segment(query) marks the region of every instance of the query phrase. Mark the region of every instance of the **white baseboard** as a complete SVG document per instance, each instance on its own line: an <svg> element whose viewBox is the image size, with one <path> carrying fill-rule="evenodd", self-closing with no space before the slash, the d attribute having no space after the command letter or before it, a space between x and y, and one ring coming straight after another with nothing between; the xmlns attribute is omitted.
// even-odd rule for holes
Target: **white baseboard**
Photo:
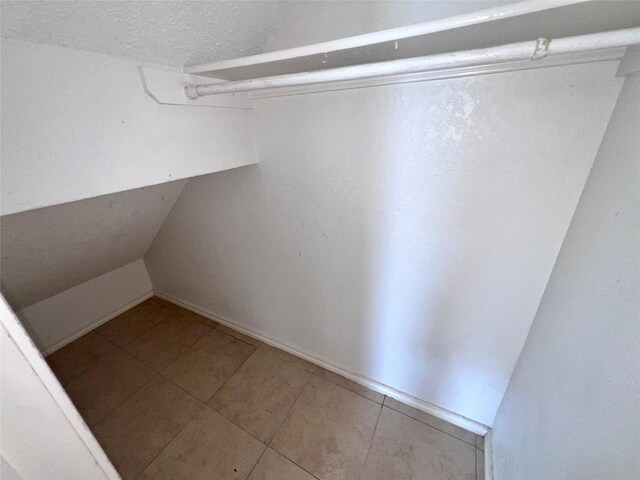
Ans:
<svg viewBox="0 0 640 480"><path fill-rule="evenodd" d="M160 292L155 292L156 296L221 324L228 326L238 331L265 343L288 352L373 390L393 398L417 409L430 414L478 435L485 436L490 428L478 422L413 396L365 376L349 372L325 359L321 359L302 350L282 343L255 330L244 327L232 320L219 315L214 314L188 302ZM487 451L485 445L485 456Z"/></svg>
<svg viewBox="0 0 640 480"><path fill-rule="evenodd" d="M52 345L44 347L41 354L46 357L48 355L63 347L103 324L150 298L154 295L153 291L149 291L147 292L124 305L115 309L107 314L101 316L80 330L60 341Z"/></svg>

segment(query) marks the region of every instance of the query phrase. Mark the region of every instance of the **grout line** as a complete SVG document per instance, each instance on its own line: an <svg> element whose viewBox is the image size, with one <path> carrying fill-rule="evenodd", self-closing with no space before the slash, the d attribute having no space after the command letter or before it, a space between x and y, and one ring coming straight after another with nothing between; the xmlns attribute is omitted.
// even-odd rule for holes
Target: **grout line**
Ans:
<svg viewBox="0 0 640 480"><path fill-rule="evenodd" d="M168 294L154 291L154 295L168 302L186 309L200 315L218 322L219 324L240 332L265 344L284 351L300 358L312 364L326 369L373 391L391 396L396 399L400 399L405 404L479 436L484 436L490 431L490 427L482 424L477 421L402 391L361 374L351 372L343 366L336 365L326 358L321 358L311 353L281 342L250 327L243 327L235 321L210 312L187 301L178 299Z"/></svg>
<svg viewBox="0 0 640 480"><path fill-rule="evenodd" d="M259 347L259 345L253 345L239 338L229 334L215 327L214 330L237 341L239 341L257 350Z"/></svg>
<svg viewBox="0 0 640 480"><path fill-rule="evenodd" d="M121 346L116 344L116 343L98 331L97 330L101 325L92 330L91 331L96 333L111 343L124 350L124 347L130 344L134 341L141 337L155 328L169 320L169 312L163 312L161 316L162 320L156 324L152 326L140 334L136 336L124 345ZM105 325L121 315L144 303L145 302L141 302L141 303L123 312L119 315L110 320L102 325ZM151 296L146 300L153 300L156 296ZM164 308L168 308L168 307L157 302L160 306L161 304Z"/></svg>
<svg viewBox="0 0 640 480"><path fill-rule="evenodd" d="M237 372L249 359L259 348L259 346L249 344L241 339L233 336L223 331L218 329L217 327L213 327L210 331L187 348L182 352L176 358L172 360L170 364L161 371L154 368L144 362L120 346L115 344L114 345L124 351L135 359L139 361L159 374L164 378L170 381L175 384L172 380L168 378L162 373L168 366L177 361L182 357L197 343L203 339L210 334L211 330L215 330L218 332L231 338L231 339L239 341L253 348L254 350L240 365L225 381L207 400L205 404L219 391L223 388L226 384ZM383 398L383 402L381 403L375 401L361 394L341 385L323 377L313 372L309 372L307 369L304 370L319 378L340 387L345 389L370 401L377 403L380 405L384 405L384 395ZM166 321L167 321L166 317L163 321L156 325L155 325L145 332L145 334ZM301 360L305 360L295 355L289 354L296 358ZM184 307L176 306L176 307L181 309ZM104 337L102 337L111 342L108 338ZM267 443L268 446L270 444L270 440ZM278 428L279 428L283 422L281 422ZM342 378L349 380L344 377L340 376ZM296 397L296 401L299 396L300 394ZM156 303L162 304L160 301ZM271 438L276 435L274 433ZM290 411L291 407L287 413L287 416L289 411ZM275 346L270 348L276 348ZM151 297L152 299L156 297ZM97 332L96 333L103 336ZM307 384L309 380L308 378ZM305 385L306 388L306 382ZM217 324L220 325L222 324ZM226 327L229 328L231 327ZM365 388L367 387L362 387ZM398 412L401 413L403 412ZM286 419L286 414L285 417ZM420 422L423 423L425 422ZM434 428L436 427L431 427ZM442 432L445 433L447 432Z"/></svg>
<svg viewBox="0 0 640 480"><path fill-rule="evenodd" d="M390 409L422 424L450 436L455 439L473 447L476 448L475 444L471 444L451 434L425 422L417 419L395 409L384 403L384 399L388 396L384 395L382 403L379 403L361 394L312 372L308 372L311 374L305 385L298 395L285 416L270 438L265 444L270 447L271 441L280 428L281 427L293 406L310 380L311 376L316 376L316 377L326 381L368 400ZM234 340L239 341L253 348L254 350L238 367L225 381L207 400L205 403L195 397L179 385L169 378L165 376L162 372L157 370L136 357L122 347L112 342L107 338L103 337L108 341L116 346L136 360L142 363L149 368L156 372L161 376L187 393L201 403L203 403L213 411L219 414L225 418L220 412L217 412L210 407L208 403L215 394L223 388L226 384L251 357L258 351L259 347L247 343L238 338L228 334L214 327L210 330L215 330L220 333L229 337ZM186 354L194 345L211 333L209 332L199 339L192 345L191 345L175 359L170 364L170 365ZM264 442L248 432L246 432L263 443ZM130 396L132 396L139 391L142 387L136 391ZM147 332L161 324L160 323L147 331ZM290 354L294 357L300 359L297 355ZM109 411L111 412L117 407ZM162 324L166 319L161 322ZM244 431L245 430L238 426L240 428ZM183 308L178 306L177 306L179 308ZM96 333L103 336L97 332ZM340 376L342 378L346 378L341 376ZM382 408L379 414L380 415Z"/></svg>
<svg viewBox="0 0 640 480"><path fill-rule="evenodd" d="M222 326L229 329L234 331L242 335L249 337L249 335L242 334L242 332L240 332L232 328L225 325L219 324L221 323L215 322L217 323L216 327L214 327L217 331L233 338L257 349L260 345L251 344L245 341L240 338L234 336L218 328L220 326ZM252 337L250 337L260 344L264 343L259 340ZM182 308L184 307L180 307L178 308ZM200 314L195 314L198 315Z"/></svg>
<svg viewBox="0 0 640 480"><path fill-rule="evenodd" d="M127 401L134 396L148 385L158 374L154 371L153 375L145 382L128 396L112 408L107 412L98 420L94 423L90 425L88 424L91 430L105 419L109 415L116 410Z"/></svg>
<svg viewBox="0 0 640 480"><path fill-rule="evenodd" d="M287 411L282 420L275 430L268 442L266 446L270 446L273 439L280 429L296 403L306 388L313 374L308 376L308 377L304 385Z"/></svg>
<svg viewBox="0 0 640 480"><path fill-rule="evenodd" d="M210 334L212 330L215 330L230 337L231 339L241 341L241 340L227 334L214 328L213 328L203 336L188 347L174 359L165 367L161 370L158 370L137 357L122 346L115 344L114 342L97 332L96 333L109 342L128 355L133 359L139 362L149 368L155 373L179 388L203 405L205 405L224 385L244 364L253 354L257 349L256 347L249 345L255 349L226 380L220 388L205 402L203 402L192 394L176 383L171 379L164 375L163 371L183 356L197 343ZM155 325L145 332L145 334L167 320L166 317L163 321ZM242 342L247 346L246 342ZM139 388L134 394L138 392ZM155 374L152 378L156 376Z"/></svg>
<svg viewBox="0 0 640 480"><path fill-rule="evenodd" d="M320 478L297 463L292 459L287 456L273 447L269 446L266 448L270 448L275 452L291 462L292 463L297 466L302 470L311 475L314 479L321 480Z"/></svg>
<svg viewBox="0 0 640 480"><path fill-rule="evenodd" d="M103 336L99 333L94 330L90 332L94 332L99 336L122 352L123 352L134 360L150 369L153 373L150 378L136 389L129 395L116 405L110 409L96 421L90 424L83 418L91 430L105 419L110 414L140 391L150 382L155 378L158 373L157 371L138 359L130 353L114 343L109 339ZM69 382L65 385L62 386L66 393L70 384L91 371L102 366L99 364L87 370L79 376ZM115 352L114 354L109 357L115 356Z"/></svg>
<svg viewBox="0 0 640 480"><path fill-rule="evenodd" d="M178 356L170 361L168 365L161 369L163 371L173 364L187 355L194 346L205 339L215 328L211 328L208 332L191 344L178 354ZM157 370L159 374L162 371L158 370ZM166 377L168 381L171 380Z"/></svg>
<svg viewBox="0 0 640 480"><path fill-rule="evenodd" d="M200 403L202 407L205 407L212 411L231 423L235 426L242 430L266 446L266 443L261 440L257 437L240 426L236 424L226 417L219 412L215 411L212 407L208 405L208 401L213 397L210 397L207 402L203 402L188 391L163 374L162 372L157 372L157 376L161 377L175 386L191 397L199 403Z"/></svg>
<svg viewBox="0 0 640 480"><path fill-rule="evenodd" d="M387 408L393 411L412 419L424 425L434 429L440 432L450 436L455 439L472 447L477 448L475 445L468 442L450 433L440 429L421 420L415 418L388 405L384 404L382 405ZM449 424L452 425L454 424Z"/></svg>
<svg viewBox="0 0 640 480"><path fill-rule="evenodd" d="M187 390L176 383L169 378L165 376L162 372L157 372L157 375L161 377L187 394L198 402L203 405L205 405L205 402L203 402L188 391Z"/></svg>
<svg viewBox="0 0 640 480"><path fill-rule="evenodd" d="M265 445L265 447L255 463L251 469L246 477L248 479L251 475L255 469L257 465L260 461L269 447Z"/></svg>
<svg viewBox="0 0 640 480"><path fill-rule="evenodd" d="M220 413L212 409L207 403L219 389L204 403L199 399L159 371L139 359L122 347L114 343L105 337L102 337L135 360L152 370L154 373L148 381L119 404L102 417L94 426L101 422L111 413L141 390L156 377L160 377L178 388L195 400L202 406L199 411L190 419L184 425L160 450L144 467L135 478L139 478L147 467L164 451L175 438L193 419L203 408L207 408L212 412L217 414L264 445L266 450L267 444L248 431L233 422ZM254 352L251 353L225 382L220 388L238 371L257 349L254 346ZM232 339L239 340L234 337L230 336Z"/></svg>
<svg viewBox="0 0 640 480"><path fill-rule="evenodd" d="M109 411L109 413L113 412L117 408L140 391L152 380L157 376L159 376L168 381L175 386L203 405L205 405L205 403L201 401L192 394L170 379L165 376L162 372L157 370L153 367L149 365L122 347L112 342L115 346L133 359L137 361L148 368L154 372L154 375L143 385L128 397L124 400L116 407ZM101 421L109 414L107 414L99 420ZM108 342L110 340L105 338Z"/></svg>
<svg viewBox="0 0 640 480"><path fill-rule="evenodd" d="M219 412L215 410L209 405L205 403L204 406L212 412L218 415L223 418L223 419L252 437L258 441L266 447L269 446L265 442L241 426L237 424Z"/></svg>
<svg viewBox="0 0 640 480"><path fill-rule="evenodd" d="M373 443L381 415L384 406L383 403L380 407L373 433L368 446L367 453L365 457L365 459L360 470L361 475L363 473L362 472L366 466Z"/></svg>
<svg viewBox="0 0 640 480"><path fill-rule="evenodd" d="M136 476L135 479L139 478L150 465L162 454L179 434L191 423L197 414L201 411L204 405L175 433L171 438L159 451L142 469Z"/></svg>
<svg viewBox="0 0 640 480"><path fill-rule="evenodd" d="M309 372L313 375L319 378L342 388L350 392L360 396L379 405L384 405L384 398L387 395L383 395L383 402L378 402L360 393L350 389L331 380L323 377L319 375L314 372ZM352 380L347 379L339 374L334 374L349 381ZM367 387L362 386L366 389ZM335 372L330 372L333 373Z"/></svg>
<svg viewBox="0 0 640 480"><path fill-rule="evenodd" d="M124 346L120 346L110 339L95 330L90 330L96 333L102 338L126 354L133 359L144 365L155 373L143 384L123 400L111 409L91 426L95 426L102 422L105 418L127 401L143 389L157 376L169 382L198 402L201 406L194 416L185 423L178 431L143 468L136 478L140 477L144 471L169 445L203 408L207 408L212 412L217 414L233 425L257 440L265 446L260 456L249 473L249 477L268 448L270 448L315 478L317 477L281 452L280 452L271 445L273 439L279 431L313 376L337 386L379 405L380 407L373 433L368 448L362 468L366 465L377 429L383 408L386 407L393 411L412 419L424 425L434 429L468 445L473 446L476 454L475 468L477 480L478 460L478 454L484 454L484 451L479 449L474 443L473 445L449 433L395 409L385 404L386 395L384 395L381 403L352 390L329 379L325 378L314 372L304 369L309 375L304 385L270 438L265 442L234 422L212 408L208 403L227 383L258 350L264 342L261 342L257 345L253 345L243 340L218 329L219 323L215 326L211 327L209 331L189 345L161 371L149 365L124 348L125 346L169 320L169 317L164 317L162 321L150 328L140 335L136 337ZM238 341L254 349L251 353L234 371L212 395L204 403L188 391L163 374L163 372L170 365L177 361L189 352L194 345L198 343L210 334L213 329L235 341ZM301 360L305 360L298 356L287 352L294 357ZM154 301L162 306L162 302ZM337 374L344 379L349 380L341 375ZM181 309L184 307L176 306ZM151 297L152 300L156 297Z"/></svg>
<svg viewBox="0 0 640 480"><path fill-rule="evenodd" d="M205 403L206 405L227 383L242 367L255 353L258 349L254 347L254 351L244 360L240 363L240 365L236 368L232 374L228 376L220 387L216 390L214 392L207 400ZM221 332L219 333L223 333L225 332ZM245 343L245 345L249 345L247 344ZM235 340L235 337L231 337L234 338ZM211 409L214 411L216 410ZM218 413L220 412L215 412Z"/></svg>
<svg viewBox="0 0 640 480"><path fill-rule="evenodd" d="M217 414L233 425L246 433L258 441L265 446L261 455L266 451L267 444L240 426L230 420L220 413L212 409L207 403L226 383L246 362L259 348L254 345L250 345L237 338L218 330L214 327L203 336L188 347L166 367L163 370L176 361L194 345L204 338L214 329L219 332L229 337L234 340L240 341L254 349L253 351L224 382L222 386L205 402L203 402L188 391L163 374L163 372L158 370L137 357L127 350L122 346L116 344L111 340L98 332L94 332L134 360L149 368L153 373L149 380L142 385L116 406L113 408L92 425L94 427L103 421L106 417L139 392L155 378L159 377L167 381L178 388L199 403L201 407L178 431L142 469L135 478L139 478L142 474L155 460L187 426L203 408L207 408L212 412ZM167 320L167 317L161 322L147 330L142 336Z"/></svg>
<svg viewBox="0 0 640 480"><path fill-rule="evenodd" d="M142 364L153 371L156 375L160 373L155 367L153 367L137 357L133 354L124 348L124 346L120 346L112 342L111 343L123 352L130 356L133 359ZM108 338L104 337L107 341L111 341ZM100 335L97 331L96 333Z"/></svg>

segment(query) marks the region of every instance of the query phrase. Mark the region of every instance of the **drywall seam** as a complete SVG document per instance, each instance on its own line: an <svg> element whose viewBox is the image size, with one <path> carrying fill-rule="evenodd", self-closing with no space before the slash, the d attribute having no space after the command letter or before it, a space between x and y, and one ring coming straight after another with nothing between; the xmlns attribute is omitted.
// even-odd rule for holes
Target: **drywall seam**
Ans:
<svg viewBox="0 0 640 480"><path fill-rule="evenodd" d="M37 347L2 295L0 295L0 321L8 333L11 339L27 361L46 389L57 404L61 411L104 473L106 477L114 480L121 478L96 439L88 427L39 351Z"/></svg>
<svg viewBox="0 0 640 480"><path fill-rule="evenodd" d="M265 335L257 330L244 327L234 320L212 313L186 301L177 298L171 295L154 291L156 296L214 321L230 327L272 346L276 347L351 380L361 385L393 398L424 412L428 413L477 435L485 436L490 429L489 427L473 420L413 396L365 376L352 373L339 366L332 363L326 359L314 356L296 347L288 345Z"/></svg>
<svg viewBox="0 0 640 480"><path fill-rule="evenodd" d="M153 296L153 291L149 290L128 303L113 310L108 314L100 316L85 327L75 333L56 343L47 347L43 347L42 352L42 356L47 356L58 350L96 328L146 300Z"/></svg>

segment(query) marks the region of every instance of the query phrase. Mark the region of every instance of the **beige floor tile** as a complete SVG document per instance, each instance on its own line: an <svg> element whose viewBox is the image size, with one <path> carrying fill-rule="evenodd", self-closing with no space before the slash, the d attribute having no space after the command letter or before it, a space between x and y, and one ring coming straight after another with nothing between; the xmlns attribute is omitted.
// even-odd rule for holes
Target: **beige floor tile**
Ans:
<svg viewBox="0 0 640 480"><path fill-rule="evenodd" d="M296 364L287 362L264 350L259 349L250 357L211 399L208 404L216 411L259 439L265 442L269 441L304 387L311 374Z"/></svg>
<svg viewBox="0 0 640 480"><path fill-rule="evenodd" d="M68 394L88 425L93 425L120 404L131 396L154 376L154 371L125 352L120 350L107 361L91 369L68 384L66 388Z"/></svg>
<svg viewBox="0 0 640 480"><path fill-rule="evenodd" d="M164 378L156 376L134 395L102 419L93 429L94 434L124 480L134 479L146 466L196 414L204 406L194 398Z"/></svg>
<svg viewBox="0 0 640 480"><path fill-rule="evenodd" d="M462 428L445 421L430 414L426 413L404 404L399 401L389 397L385 398L384 405L390 408L451 435L471 445L475 446L476 439L477 435Z"/></svg>
<svg viewBox="0 0 640 480"><path fill-rule="evenodd" d="M332 383L313 375L270 444L274 449L319 478L326 480L342 479L349 480L356 479L365 461L381 406L370 400Z"/></svg>
<svg viewBox="0 0 640 480"><path fill-rule="evenodd" d="M168 311L166 307L150 299L134 307L108 322L97 328L96 332L108 339L117 345L124 346L163 321Z"/></svg>
<svg viewBox="0 0 640 480"><path fill-rule="evenodd" d="M292 354L278 348L262 343L259 348L268 352L289 363L295 363L307 371L312 372L317 368L314 364Z"/></svg>
<svg viewBox="0 0 640 480"><path fill-rule="evenodd" d="M177 305L173 303L158 296L155 295L149 299L164 306L175 306Z"/></svg>
<svg viewBox="0 0 640 480"><path fill-rule="evenodd" d="M313 373L318 376L333 383L334 383L376 402L382 404L384 399L384 395L378 392L376 392L353 381L339 375L323 368L318 366L315 366Z"/></svg>
<svg viewBox="0 0 640 480"><path fill-rule="evenodd" d="M218 414L205 407L193 419L171 442L162 452L145 470L139 479L144 480L210 480L245 479L257 461L266 446Z"/></svg>
<svg viewBox="0 0 640 480"><path fill-rule="evenodd" d="M257 347L262 343L260 341L249 336L239 332L231 328L221 324L219 324L216 328L221 331L242 341L248 344Z"/></svg>
<svg viewBox="0 0 640 480"><path fill-rule="evenodd" d="M90 369L99 365L109 360L109 358L121 350L104 338L94 332L90 332L59 350L46 357L47 362L56 375L60 382L64 385L77 378Z"/></svg>
<svg viewBox="0 0 640 480"><path fill-rule="evenodd" d="M203 402L207 402L211 397L253 352L255 348L216 330L211 330L207 335L193 345L182 355L167 367L163 372L165 376Z"/></svg>
<svg viewBox="0 0 640 480"><path fill-rule="evenodd" d="M267 448L257 464L248 478L248 480L315 480L314 477L292 462L281 455L271 448Z"/></svg>
<svg viewBox="0 0 640 480"><path fill-rule="evenodd" d="M383 407L369 454L361 478L363 480L474 480L476 475L476 464L475 447L387 407Z"/></svg>
<svg viewBox="0 0 640 480"><path fill-rule="evenodd" d="M158 371L163 369L211 330L209 326L194 320L185 318L170 318L154 327L128 344L124 348L140 360Z"/></svg>
<svg viewBox="0 0 640 480"><path fill-rule="evenodd" d="M195 320L199 322L214 328L219 324L214 321L179 306L163 300L154 297L153 300L163 306L167 308L168 312L167 317L170 318L185 318Z"/></svg>
<svg viewBox="0 0 640 480"><path fill-rule="evenodd" d="M485 470L484 451L476 448L476 480L485 480Z"/></svg>

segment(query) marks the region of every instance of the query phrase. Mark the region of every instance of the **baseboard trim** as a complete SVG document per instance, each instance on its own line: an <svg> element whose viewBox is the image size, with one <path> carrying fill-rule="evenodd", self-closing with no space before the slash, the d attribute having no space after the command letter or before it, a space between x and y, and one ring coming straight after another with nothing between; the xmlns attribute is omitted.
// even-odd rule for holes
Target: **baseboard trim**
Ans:
<svg viewBox="0 0 640 480"><path fill-rule="evenodd" d="M246 328L231 319L212 313L197 306L168 294L156 291L155 296L184 308L204 317L227 326L267 344L288 352L373 390L393 398L417 409L430 414L478 435L485 436L490 429L489 427L473 420L401 391L365 376L349 372L343 368L330 362L326 359L319 358L300 349L280 342L256 330Z"/></svg>
<svg viewBox="0 0 640 480"><path fill-rule="evenodd" d="M48 346L42 348L42 355L45 357L56 351L103 324L148 299L154 295L153 291L148 291L132 300L126 304L113 310L105 315L101 316L90 324L80 330L60 341L52 345Z"/></svg>

